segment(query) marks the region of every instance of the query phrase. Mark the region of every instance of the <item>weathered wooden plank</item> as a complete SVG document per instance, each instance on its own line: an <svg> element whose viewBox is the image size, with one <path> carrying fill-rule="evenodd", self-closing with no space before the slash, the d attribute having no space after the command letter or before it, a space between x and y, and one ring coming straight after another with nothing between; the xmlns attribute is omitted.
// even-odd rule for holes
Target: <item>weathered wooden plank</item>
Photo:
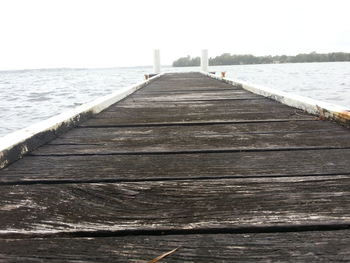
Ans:
<svg viewBox="0 0 350 263"><path fill-rule="evenodd" d="M179 114L176 108L172 109L156 109L148 110L140 108L133 110L125 109L116 113L117 116L111 115L108 117L102 114L97 118L93 118L81 124L80 127L103 126L121 126L147 124L164 124L179 123L214 122L241 122L264 121L272 121L276 120L280 121L297 120L314 120L315 118L309 115L308 116L284 112L280 112L275 114L270 112L250 113L236 113L234 116L228 112L224 113L208 112L206 115L199 112L191 112L189 111L187 115Z"/></svg>
<svg viewBox="0 0 350 263"><path fill-rule="evenodd" d="M314 136L319 136L323 133L344 134L350 136L349 130L334 123L318 121L293 121L249 123L239 123L231 124L223 123L219 124L213 123L209 126L208 123L201 124L172 126L140 127L108 127L99 129L97 128L82 128L73 130L62 135L51 143L69 143L79 139L93 137L93 133L98 133L103 142L105 138L110 139L110 137L158 137L164 135L168 137L180 136L185 137L195 136L202 137L208 137L229 136L247 134L259 134L259 133L280 135L292 133L307 133L314 134Z"/></svg>
<svg viewBox="0 0 350 263"><path fill-rule="evenodd" d="M165 92L157 93L136 93L129 97L128 98L129 103L148 102L146 101L153 102L172 102L185 101L218 100L251 100L255 99L260 100L264 100L264 98L255 94L240 90L236 91L230 91L224 90L226 91L218 91L194 92L195 91L190 92L164 93Z"/></svg>
<svg viewBox="0 0 350 263"><path fill-rule="evenodd" d="M153 137L145 138L140 137L118 138L96 142L90 141L74 143L54 144L48 144L32 152L31 155L82 155L86 154L90 155L95 154L130 154L135 153L142 154L161 153L165 154L178 153L225 152L236 151L258 151L279 150L324 149L348 149L350 146L349 136L342 134L326 134L318 138L306 133L293 133L282 136L277 140L275 134L261 134L245 136L229 136L225 138L222 137L206 138L197 137L184 139L180 138ZM334 143L334 136L337 136L337 141Z"/></svg>
<svg viewBox="0 0 350 263"><path fill-rule="evenodd" d="M105 126L122 125L144 123L160 123L185 122L183 123L198 121L212 122L229 121L241 121L264 120L271 120L275 119L292 120L304 119L314 120L315 116L307 115L297 112L290 112L286 111L280 112L267 111L263 112L235 112L229 109L226 111L219 110L215 107L205 107L177 106L165 108L155 105L153 108L144 107L134 108L124 108L112 113L107 111L102 113L96 118L90 119L83 124L86 126Z"/></svg>
<svg viewBox="0 0 350 263"><path fill-rule="evenodd" d="M303 118L298 119L294 119L290 118L291 119L274 119L252 120L227 120L219 121L221 120L215 121L188 121L160 122L132 123L123 123L119 124L107 123L100 125L93 123L92 125L91 122L87 123L87 122L83 123L78 126L80 128L92 128L96 127L97 128L120 127L142 127L165 126L183 126L204 125L227 124L231 124L254 123L262 123L283 122L306 121L318 121L317 119Z"/></svg>
<svg viewBox="0 0 350 263"><path fill-rule="evenodd" d="M140 97L140 98L144 96L147 97L153 96L157 97L168 96L172 94L176 97L179 96L185 96L185 95L193 97L198 96L218 96L222 98L229 96L240 95L247 95L247 96L251 95L257 98L259 98L266 99L266 98L242 89L221 89L217 88L214 90L205 90L201 91L191 90L169 91L164 90L160 91L148 91L146 87L145 89L138 90L138 91L132 94L132 96Z"/></svg>
<svg viewBox="0 0 350 263"><path fill-rule="evenodd" d="M156 85L146 89L140 91L140 93L148 94L159 93L170 93L175 94L185 92L202 92L233 91L242 91L243 89L241 88L229 86L222 87L218 87L214 85L213 86L209 86L205 85L199 86L194 85L185 87L178 83L179 87L173 87L170 89L166 89L164 88L164 84L162 85Z"/></svg>
<svg viewBox="0 0 350 263"><path fill-rule="evenodd" d="M159 90L149 90L149 85L147 88L141 89L136 92L131 96L136 97L157 97L170 96L170 99L175 100L171 95L175 97L184 96L189 96L193 99L197 99L204 96L212 100L211 96L215 97L222 98L228 97L235 98L235 96L241 96L245 95L251 98L257 98L266 99L263 97L255 94L242 89L229 87L227 88L217 88L203 90L193 89L189 88L184 90L169 90L165 89Z"/></svg>
<svg viewBox="0 0 350 263"><path fill-rule="evenodd" d="M104 112L114 112L119 111L123 109L144 108L159 108L157 107L170 108L177 107L187 109L185 108L203 109L208 107L214 110L222 112L229 110L233 112L250 112L253 110L258 111L262 111L271 110L276 112L281 110L288 111L294 113L303 114L303 111L289 107L285 105L272 101L272 100L260 97L259 99L252 99L248 101L244 100L233 100L221 101L211 100L203 101L197 100L165 102L160 101L156 103L149 102L145 101L139 101L136 103L136 98L142 98L153 97L151 96L131 96L118 103L113 105ZM309 116L309 114L305 114L303 115ZM171 96L166 95L167 98Z"/></svg>
<svg viewBox="0 0 350 263"><path fill-rule="evenodd" d="M225 93L238 92L238 93L242 92L246 92L250 95L250 92L242 89L234 87L230 86L232 87L222 88L218 88L212 87L211 89L205 88L207 89L199 89L201 88L192 89L189 86L187 89L177 90L168 90L164 89L156 90L148 90L147 88L139 90L137 93L139 95L144 95L142 94L149 95L154 95L152 94L158 95L175 94L173 95L179 94L198 93L218 93L220 92ZM266 98L258 95L257 96L263 99L265 99ZM254 93L251 94L255 95Z"/></svg>
<svg viewBox="0 0 350 263"><path fill-rule="evenodd" d="M204 109L209 107L214 111L223 113L228 110L233 114L238 113L261 112L280 112L278 111L288 112L292 114L299 114L309 116L309 114L305 114L304 112L273 101L269 99L264 98L245 100L210 100L209 97L201 101L198 95L199 100L195 100L194 96L192 100L156 101L147 101L147 98L153 98L158 99L156 96L131 96L126 99L114 105L107 109L101 114L106 113L115 113L127 109L135 109L139 108L152 109L161 107L165 109L170 108L197 110ZM175 98L178 96L159 96L158 97L166 97L167 100L171 100L171 97ZM142 100L144 97L146 100Z"/></svg>
<svg viewBox="0 0 350 263"><path fill-rule="evenodd" d="M246 123L200 123L189 125L180 125L182 124L167 126L169 125L158 125L154 127L143 126L119 127L107 127L99 128L91 127L75 129L62 135L51 143L61 143L70 142L75 139L93 137L92 133L98 133L101 137L102 141L110 136L129 137L157 137L165 134L172 137L175 136L188 137L192 135L212 137L213 136L228 136L242 134L248 134L269 133L278 135L286 133L311 133L315 136L321 135L320 133L328 132L336 134L341 133L350 135L349 129L340 126L334 123L329 122L317 121L300 120L298 121L264 122L254 123L256 122Z"/></svg>
<svg viewBox="0 0 350 263"><path fill-rule="evenodd" d="M261 178L214 180L165 181L98 184L75 184L21 185L1 186L0 197L0 235L8 235L12 233L31 234L105 230L106 231L141 230L165 230L236 229L262 227L313 225L348 225L350 221L350 205L349 176L323 176L319 177Z"/></svg>
<svg viewBox="0 0 350 263"><path fill-rule="evenodd" d="M329 123L317 122L319 123L307 122L277 122L268 124L264 123L258 124L254 123L214 125L173 126L136 127L84 128L76 129L69 132L57 139L33 152L32 155L53 154L57 155L74 154L97 154L136 153L171 152L220 151L291 149L328 148L343 148L350 147L350 134L347 129Z"/></svg>
<svg viewBox="0 0 350 263"><path fill-rule="evenodd" d="M152 92L153 91L182 91L191 90L204 91L209 90L228 89L232 90L233 89L240 89L242 88L235 87L229 84L207 77L206 77L199 73L181 73L181 75L174 73L176 74L167 74L166 76L162 76L158 79L156 83L147 86L147 90Z"/></svg>
<svg viewBox="0 0 350 263"><path fill-rule="evenodd" d="M88 181L119 180L140 180L181 179L239 177L315 175L338 174L350 174L350 149L342 150L314 150L266 152L244 152L222 153L192 154L146 155L115 155L71 156L28 156L23 159L0 171L0 183L50 182L63 180L81 182Z"/></svg>
<svg viewBox="0 0 350 263"><path fill-rule="evenodd" d="M163 91L169 92L190 91L196 91L201 92L219 90L217 89L224 90L242 90L241 88L233 87L223 83L219 83L218 85L215 83L208 83L206 80L202 81L204 80L197 82L176 81L170 82L172 81L166 81L162 82L160 81L155 85L149 85L147 88L147 92L165 92Z"/></svg>
<svg viewBox="0 0 350 263"><path fill-rule="evenodd" d="M178 247L178 251L165 259L164 262L283 262L350 262L350 230L323 232L318 231L289 233L231 234L182 235L160 236L138 236L86 238L24 239L0 239L0 261L9 262L111 262L146 262L166 252Z"/></svg>

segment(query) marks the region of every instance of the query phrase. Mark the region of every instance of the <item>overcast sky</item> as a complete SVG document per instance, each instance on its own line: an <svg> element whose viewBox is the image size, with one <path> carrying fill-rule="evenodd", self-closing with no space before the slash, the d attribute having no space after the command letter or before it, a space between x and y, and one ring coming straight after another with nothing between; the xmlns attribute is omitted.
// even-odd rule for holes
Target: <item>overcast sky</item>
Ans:
<svg viewBox="0 0 350 263"><path fill-rule="evenodd" d="M122 1L116 0L0 0L0 69L48 68L63 67L107 67L148 65L152 64L152 50L159 47L163 66L171 63L179 57L187 55L198 56L203 48L209 49L209 56L215 56L225 52L235 54L271 55L282 54L293 55L298 53L343 51L350 52L350 0L210 0L126 0Z"/></svg>

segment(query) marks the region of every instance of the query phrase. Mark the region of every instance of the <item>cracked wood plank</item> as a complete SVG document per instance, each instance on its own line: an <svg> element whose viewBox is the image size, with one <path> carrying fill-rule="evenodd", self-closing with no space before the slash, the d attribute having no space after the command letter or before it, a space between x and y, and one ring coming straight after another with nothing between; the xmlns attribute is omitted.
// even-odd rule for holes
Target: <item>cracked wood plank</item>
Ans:
<svg viewBox="0 0 350 263"><path fill-rule="evenodd" d="M164 181L144 182L110 183L30 185L19 185L1 186L0 199L0 235L52 233L85 231L116 231L133 230L137 231L150 230L207 230L219 228L226 232L232 229L311 225L350 225L350 194L349 190L350 176L331 176L298 177L282 178L251 178L239 179Z"/></svg>
<svg viewBox="0 0 350 263"><path fill-rule="evenodd" d="M204 126L200 125L186 126L127 127L85 128L76 129L71 131L33 152L32 155L56 155L79 154L108 154L180 152L213 151L226 151L302 149L346 148L350 146L350 134L347 129L331 123L317 122L309 122L289 122L236 124L220 124Z"/></svg>
<svg viewBox="0 0 350 263"><path fill-rule="evenodd" d="M343 174L350 174L350 149L344 150L313 150L266 152L244 152L222 153L192 154L146 155L133 155L55 156L28 156L23 159L0 171L0 183L8 183L40 181L47 182L58 180L83 181L104 180L138 180L183 179L233 177L281 176Z"/></svg>
<svg viewBox="0 0 350 263"><path fill-rule="evenodd" d="M127 101L131 103L148 102L186 102L206 100L249 100L264 100L264 98L249 92L241 90L224 90L220 91L204 91L199 93L194 91L180 92L160 92L154 93L156 92L137 92L133 94L126 100L123 102Z"/></svg>
<svg viewBox="0 0 350 263"><path fill-rule="evenodd" d="M171 102L160 102L154 103L150 102L144 103L131 103L131 101L125 101L112 107L98 115L98 116L87 121L83 125L95 126L104 125L111 125L155 122L159 123L178 122L204 121L208 122L227 121L243 121L281 119L288 119L292 120L297 119L302 119L315 120L314 116L305 113L300 110L289 108L286 106L275 103L266 107L258 106L254 107L254 104L247 106L247 104L240 109L238 107L243 101L217 101L213 101ZM263 100L255 100L258 101L265 101Z"/></svg>

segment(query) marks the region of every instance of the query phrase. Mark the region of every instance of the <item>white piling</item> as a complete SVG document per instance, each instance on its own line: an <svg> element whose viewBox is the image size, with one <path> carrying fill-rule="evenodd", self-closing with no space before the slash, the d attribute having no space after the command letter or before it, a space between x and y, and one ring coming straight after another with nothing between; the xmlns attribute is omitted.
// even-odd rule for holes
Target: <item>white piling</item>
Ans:
<svg viewBox="0 0 350 263"><path fill-rule="evenodd" d="M161 50L157 49L155 50L154 51L154 73L156 74L160 74L160 51Z"/></svg>
<svg viewBox="0 0 350 263"><path fill-rule="evenodd" d="M205 72L208 72L208 51L209 50L206 49L202 50L201 63L201 70Z"/></svg>

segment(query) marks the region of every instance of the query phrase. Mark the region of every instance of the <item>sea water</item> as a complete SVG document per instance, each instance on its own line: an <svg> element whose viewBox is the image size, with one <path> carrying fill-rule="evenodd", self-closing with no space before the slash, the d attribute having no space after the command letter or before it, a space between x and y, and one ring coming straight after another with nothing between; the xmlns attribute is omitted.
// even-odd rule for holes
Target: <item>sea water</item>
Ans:
<svg viewBox="0 0 350 263"><path fill-rule="evenodd" d="M46 69L7 71L0 71L0 137L14 131L25 127L97 98L111 93L121 88L134 84L143 80L145 74L153 72L151 67L135 67L129 68L87 69ZM211 66L209 71L225 71L227 77L246 81L252 84L257 84L343 106L350 108L350 62L336 62L334 63L306 63L284 64L243 65L225 66ZM198 67L175 68L169 67L162 67L162 71L178 72L187 71L199 71Z"/></svg>

